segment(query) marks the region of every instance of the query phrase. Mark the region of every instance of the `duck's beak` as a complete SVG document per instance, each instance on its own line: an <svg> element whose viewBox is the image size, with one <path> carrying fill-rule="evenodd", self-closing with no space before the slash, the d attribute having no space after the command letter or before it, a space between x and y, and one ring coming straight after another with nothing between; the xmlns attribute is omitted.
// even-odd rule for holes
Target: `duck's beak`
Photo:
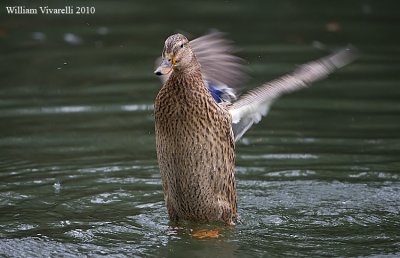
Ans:
<svg viewBox="0 0 400 258"><path fill-rule="evenodd" d="M160 76L161 75L165 75L171 72L173 68L174 65L175 67L175 59L173 54L172 53L168 56L169 55L165 55L165 58L164 56L162 62L160 65L154 72L155 74Z"/></svg>

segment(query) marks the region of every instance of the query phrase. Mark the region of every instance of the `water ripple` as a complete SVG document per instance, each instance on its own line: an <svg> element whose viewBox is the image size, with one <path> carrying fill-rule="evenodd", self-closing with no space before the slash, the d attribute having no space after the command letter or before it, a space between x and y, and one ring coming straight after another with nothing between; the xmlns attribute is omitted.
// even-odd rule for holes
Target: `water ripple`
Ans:
<svg viewBox="0 0 400 258"><path fill-rule="evenodd" d="M129 105L116 105L82 106L71 106L49 107L35 107L25 108L5 109L1 111L0 117L11 117L23 115L37 115L60 114L83 113L101 113L124 112L149 111L153 110L153 104L133 104Z"/></svg>
<svg viewBox="0 0 400 258"><path fill-rule="evenodd" d="M310 154L263 154L259 155L240 155L240 158L247 160L251 160L268 159L318 159L319 157L318 155Z"/></svg>

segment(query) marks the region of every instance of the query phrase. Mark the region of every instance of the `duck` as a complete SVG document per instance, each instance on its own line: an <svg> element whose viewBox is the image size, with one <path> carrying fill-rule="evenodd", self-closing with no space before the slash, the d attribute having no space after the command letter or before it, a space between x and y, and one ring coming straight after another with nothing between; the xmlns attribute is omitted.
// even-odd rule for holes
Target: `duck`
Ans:
<svg viewBox="0 0 400 258"><path fill-rule="evenodd" d="M314 82L325 78L330 74L355 60L357 51L351 46L341 49L317 60L300 65L294 71L262 85L238 97L237 89L246 80L244 61L236 55L232 42L226 39L224 33L212 32L190 41L183 35L179 33L166 37L159 64L154 73L160 77L163 84L156 97L154 106L155 133L157 158L160 172L165 203L170 221L174 222L185 221L202 223L221 222L227 225L234 225L238 222L237 191L235 175L235 145L249 129L267 115L272 103L282 95L307 87Z"/></svg>
<svg viewBox="0 0 400 258"><path fill-rule="evenodd" d="M244 63L243 59L235 55L236 51L232 41L227 39L225 36L226 34L216 30L211 31L213 32L197 38L191 41L190 45L192 49L196 54L196 58L200 64L209 64L202 67L202 74L205 85L208 90L217 103L229 103L236 100L237 90L241 84L245 82L248 77L245 71ZM163 85L169 77L170 73L164 74L160 65L162 58L160 57L155 60L156 69L154 73L159 76L160 79Z"/></svg>

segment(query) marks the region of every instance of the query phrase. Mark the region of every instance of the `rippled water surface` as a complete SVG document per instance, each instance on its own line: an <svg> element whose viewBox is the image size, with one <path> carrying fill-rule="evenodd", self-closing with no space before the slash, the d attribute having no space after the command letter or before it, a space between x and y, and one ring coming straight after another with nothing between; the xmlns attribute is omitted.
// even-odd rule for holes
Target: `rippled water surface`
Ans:
<svg viewBox="0 0 400 258"><path fill-rule="evenodd" d="M134 256L189 257L320 256L400 256L400 49L398 3L394 1L284 1L232 1L196 2L134 1L128 2L96 1L96 15L80 16L6 15L5 6L16 5L17 1L1 2L0 50L0 255L13 257L58 256L95 256L130 257ZM306 90L285 96L274 105L268 117L248 132L237 145L237 180L241 223L231 228L220 228L223 237L216 239L196 239L191 234L198 230L221 227L217 225L182 224L176 227L169 224L163 198L155 152L152 105L161 83L152 74L155 58L160 54L165 37L179 30L191 37L202 35L211 27L226 31L241 49L240 55L248 61L250 79L243 91L294 69L296 65L324 55L336 48L350 43L360 48L361 58L336 74ZM45 4L63 7L66 3L54 1ZM24 1L26 7L36 7L41 4ZM85 0L74 5L93 5Z"/></svg>

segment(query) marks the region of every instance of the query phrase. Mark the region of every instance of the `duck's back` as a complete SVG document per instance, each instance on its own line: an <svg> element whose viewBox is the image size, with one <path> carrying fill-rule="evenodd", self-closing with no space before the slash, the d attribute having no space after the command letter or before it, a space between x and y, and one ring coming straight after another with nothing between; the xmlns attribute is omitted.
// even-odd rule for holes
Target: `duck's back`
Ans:
<svg viewBox="0 0 400 258"><path fill-rule="evenodd" d="M177 220L182 219L194 221L221 221L232 224L236 217L236 190L234 174L234 142L231 127L231 117L225 109L219 106L215 102L204 85L201 74L196 74L189 76L183 76L174 72L158 94L155 104L155 123L157 152L166 203L171 220Z"/></svg>

